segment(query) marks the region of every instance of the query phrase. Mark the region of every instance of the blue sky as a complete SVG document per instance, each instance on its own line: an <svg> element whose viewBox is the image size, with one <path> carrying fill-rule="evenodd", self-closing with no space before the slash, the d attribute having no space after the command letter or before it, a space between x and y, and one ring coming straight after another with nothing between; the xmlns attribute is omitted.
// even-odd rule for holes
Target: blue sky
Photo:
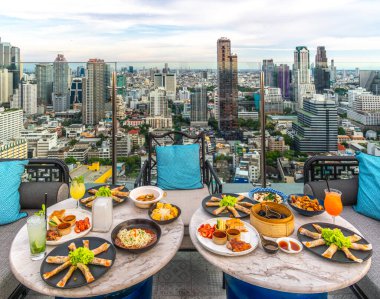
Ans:
<svg viewBox="0 0 380 299"><path fill-rule="evenodd" d="M297 0L210 0L157 1L149 0L64 0L59 1L37 0L2 1L0 13L0 35L1 39L21 47L23 61L52 61L57 53L64 53L69 61L85 61L92 56L110 61L185 62L199 63L216 61L216 41L221 35L231 39L233 51L238 54L240 62L258 62L265 58L274 58L276 62L291 62L293 58L293 49L298 45L308 45L314 60L315 50L318 45L326 46L329 59L334 58L337 64L363 66L380 65L380 0L321 0L317 1Z"/></svg>

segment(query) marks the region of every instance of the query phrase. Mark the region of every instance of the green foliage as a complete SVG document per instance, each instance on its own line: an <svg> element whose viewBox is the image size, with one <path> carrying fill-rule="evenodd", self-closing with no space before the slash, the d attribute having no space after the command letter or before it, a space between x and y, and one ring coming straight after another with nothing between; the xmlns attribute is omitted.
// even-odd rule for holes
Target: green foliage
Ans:
<svg viewBox="0 0 380 299"><path fill-rule="evenodd" d="M272 131L275 130L275 123L270 121L267 121L266 124L266 130Z"/></svg>
<svg viewBox="0 0 380 299"><path fill-rule="evenodd" d="M41 217L45 215L46 211L46 207L44 203L43 205L42 203L41 210L38 210L40 211L34 213L34 215L39 216Z"/></svg>
<svg viewBox="0 0 380 299"><path fill-rule="evenodd" d="M73 139L71 139L68 143L68 145L72 147L79 142L77 141L79 140Z"/></svg>
<svg viewBox="0 0 380 299"><path fill-rule="evenodd" d="M105 159L101 158L89 158L87 162L89 164L91 164L95 162L99 162L100 164L100 165L104 166L109 165L107 166L112 165L112 160L108 158Z"/></svg>
<svg viewBox="0 0 380 299"><path fill-rule="evenodd" d="M126 171L131 172L140 169L141 163L141 157L137 155L131 155L133 156L123 157L119 157L117 158L117 162L121 162L125 164L125 167Z"/></svg>
<svg viewBox="0 0 380 299"><path fill-rule="evenodd" d="M97 197L111 197L111 191L108 187L104 186L103 186L99 188L95 195Z"/></svg>
<svg viewBox="0 0 380 299"><path fill-rule="evenodd" d="M214 129L214 130L218 130L218 123L216 119L212 117L213 118L209 118L208 123L208 125Z"/></svg>
<svg viewBox="0 0 380 299"><path fill-rule="evenodd" d="M346 133L343 127L338 127L338 135L346 135Z"/></svg>
<svg viewBox="0 0 380 299"><path fill-rule="evenodd" d="M283 111L284 115L287 115L292 113L292 109L289 107L285 107Z"/></svg>
<svg viewBox="0 0 380 299"><path fill-rule="evenodd" d="M291 146L293 145L293 140L288 134L284 134L282 135L284 139L286 145Z"/></svg>
<svg viewBox="0 0 380 299"><path fill-rule="evenodd" d="M246 128L254 131L258 130L259 126L259 121L251 119L247 119L239 118L238 121L239 127L242 128Z"/></svg>
<svg viewBox="0 0 380 299"><path fill-rule="evenodd" d="M76 164L77 162L77 160L73 157L67 157L67 159L66 157L64 161L65 163L66 164Z"/></svg>
<svg viewBox="0 0 380 299"><path fill-rule="evenodd" d="M76 182L78 184L83 184L84 182L84 178L81 174L81 176L76 176L78 177L73 178L73 182Z"/></svg>
<svg viewBox="0 0 380 299"><path fill-rule="evenodd" d="M276 150L277 151L267 151L266 154L266 164L271 166L276 167L277 163L277 159L281 157L281 152Z"/></svg>
<svg viewBox="0 0 380 299"><path fill-rule="evenodd" d="M348 148L349 146L347 142L345 141L341 143L345 148Z"/></svg>
<svg viewBox="0 0 380 299"><path fill-rule="evenodd" d="M250 87L242 86L238 85L238 90L242 92L253 92L257 89Z"/></svg>
<svg viewBox="0 0 380 299"><path fill-rule="evenodd" d="M339 87L337 87L336 89L335 87L335 91L334 89L335 93L336 93L340 95L346 95L348 91L348 89Z"/></svg>
<svg viewBox="0 0 380 299"><path fill-rule="evenodd" d="M228 163L232 163L233 158L231 157L233 156L220 155L216 156L215 161L215 162L219 161L223 161L224 160L228 162Z"/></svg>

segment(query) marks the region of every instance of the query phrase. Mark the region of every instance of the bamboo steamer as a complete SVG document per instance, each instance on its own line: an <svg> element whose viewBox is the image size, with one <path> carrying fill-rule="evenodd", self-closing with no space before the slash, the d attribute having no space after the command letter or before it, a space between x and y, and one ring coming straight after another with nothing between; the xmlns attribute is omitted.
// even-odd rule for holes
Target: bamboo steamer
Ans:
<svg viewBox="0 0 380 299"><path fill-rule="evenodd" d="M256 228L259 233L266 236L275 238L284 237L291 235L294 231L295 222L293 213L285 206L281 204L270 202L266 202L260 203L254 205L251 209L250 219L250 223ZM263 208L266 204L269 208L279 213L287 215L287 217L283 219L268 219L257 214Z"/></svg>

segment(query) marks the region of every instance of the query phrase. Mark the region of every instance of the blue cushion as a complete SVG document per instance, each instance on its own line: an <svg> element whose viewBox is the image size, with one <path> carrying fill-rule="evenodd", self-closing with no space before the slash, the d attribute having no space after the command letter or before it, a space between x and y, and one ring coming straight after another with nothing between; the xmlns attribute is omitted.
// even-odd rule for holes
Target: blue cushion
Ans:
<svg viewBox="0 0 380 299"><path fill-rule="evenodd" d="M24 172L25 165L28 165L28 160L19 160L15 161L10 161L0 162L0 225L2 225L14 222L28 215L24 212L20 213L20 195L18 190L20 186L21 182L21 177Z"/></svg>
<svg viewBox="0 0 380 299"><path fill-rule="evenodd" d="M199 144L192 144L190 145L156 146L157 162L157 185L161 188L165 190L188 189L196 189L203 188L200 165L199 151L200 147Z"/></svg>
<svg viewBox="0 0 380 299"><path fill-rule="evenodd" d="M380 198L379 194L380 190L380 157L369 155L362 153L360 153L355 156L359 162L359 179L358 198L356 206L354 206L355 211L366 216L379 220L380 220Z"/></svg>

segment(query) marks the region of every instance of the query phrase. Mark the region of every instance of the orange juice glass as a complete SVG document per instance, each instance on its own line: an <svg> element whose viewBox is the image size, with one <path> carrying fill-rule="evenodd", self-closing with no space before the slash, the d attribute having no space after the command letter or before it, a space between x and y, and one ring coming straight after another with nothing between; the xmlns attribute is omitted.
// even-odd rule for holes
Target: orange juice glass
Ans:
<svg viewBox="0 0 380 299"><path fill-rule="evenodd" d="M334 189L327 190L329 189L325 189L325 196L324 205L326 212L332 216L333 218L333 224L335 224L335 217L340 215L343 210L343 206L341 198L342 193L338 190Z"/></svg>

